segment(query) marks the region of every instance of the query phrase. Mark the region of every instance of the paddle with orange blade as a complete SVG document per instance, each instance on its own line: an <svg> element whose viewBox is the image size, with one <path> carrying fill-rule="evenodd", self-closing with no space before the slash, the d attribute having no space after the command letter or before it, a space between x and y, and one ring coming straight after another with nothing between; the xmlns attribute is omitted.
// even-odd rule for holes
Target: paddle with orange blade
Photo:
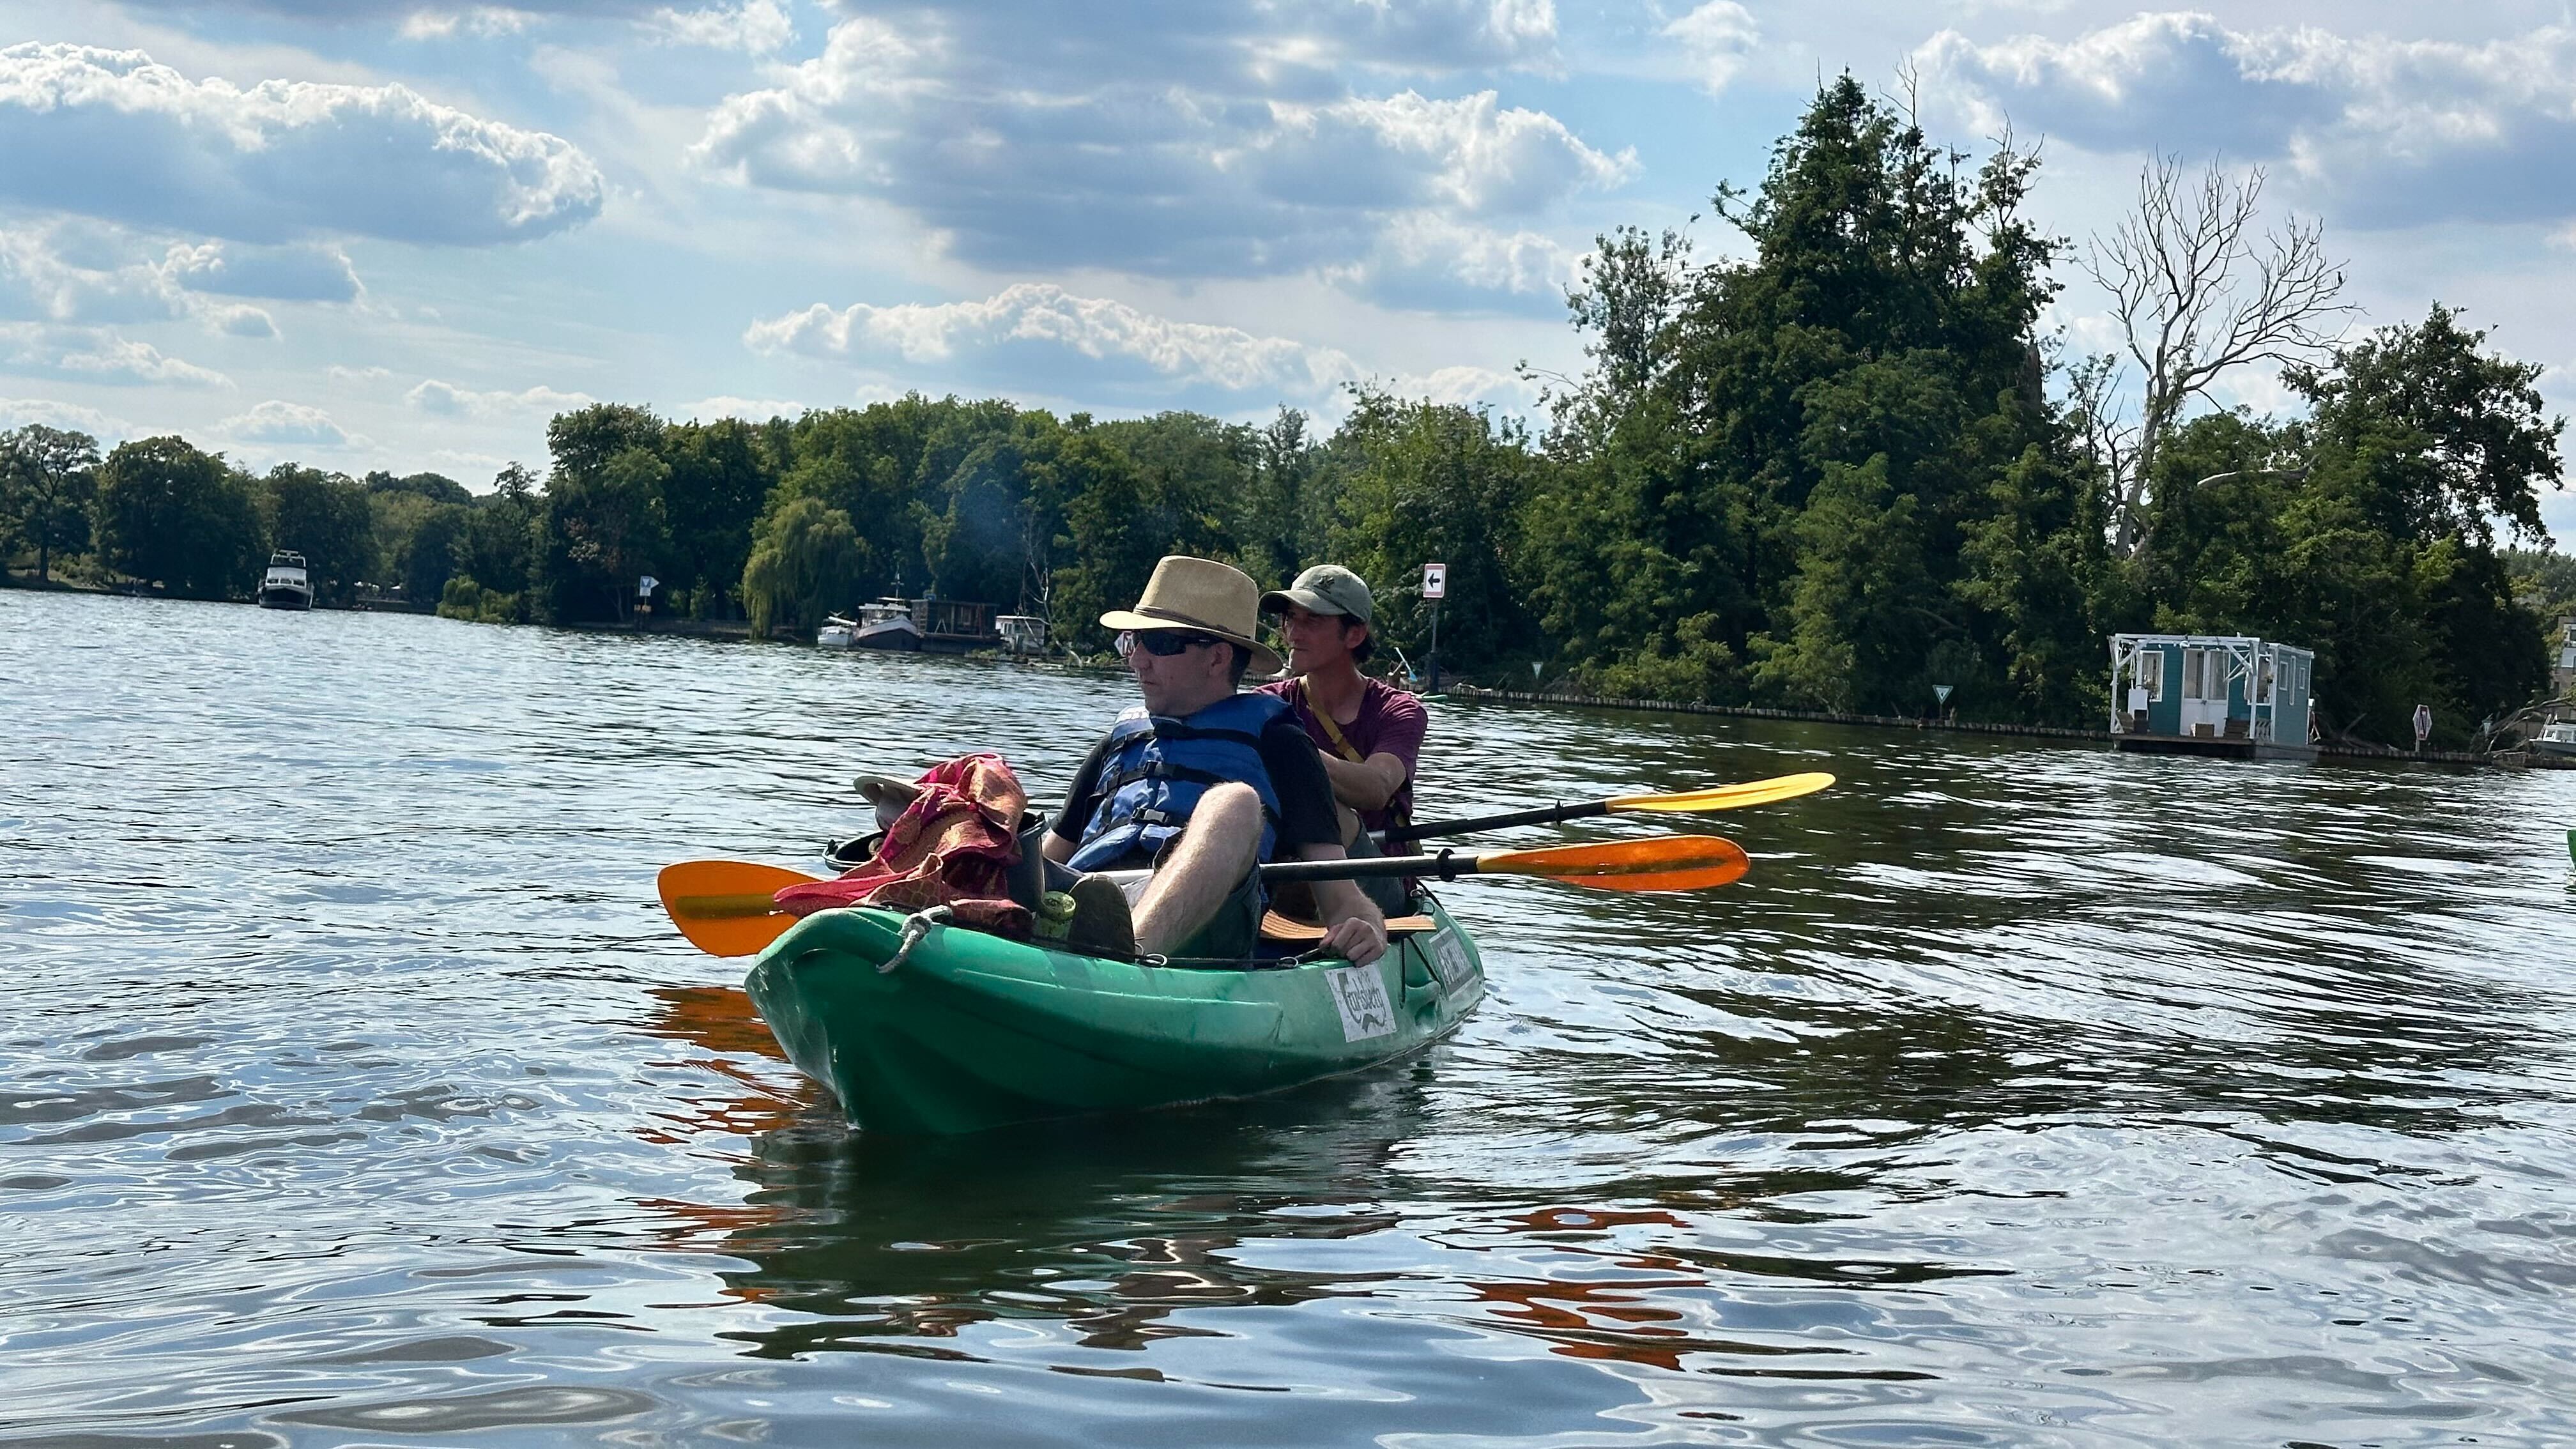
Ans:
<svg viewBox="0 0 2576 1449"><path fill-rule="evenodd" d="M1380 838L1389 846L1433 837L1488 831L1523 825L1556 823L1617 813L1702 813L1761 805L1802 797L1835 784L1835 776L1822 772L1811 772L1683 792L1633 795L1449 821L1421 822L1392 828Z"/></svg>
<svg viewBox="0 0 2576 1449"><path fill-rule="evenodd" d="M764 949L798 919L777 907L773 895L785 887L823 879L794 870L749 862L704 860L676 863L663 869L656 880L660 899L671 919L690 942L713 956L726 957L754 955Z"/></svg>
<svg viewBox="0 0 2576 1449"><path fill-rule="evenodd" d="M1525 876L1599 889L1635 892L1668 892L1719 887L1743 877L1750 859L1734 842L1715 836L1677 835L1637 840L1527 850L1271 863L1258 867L1264 883L1394 877L1454 880L1466 876ZM779 889L819 878L779 867L728 861L692 861L665 867L657 881L665 909L689 941L714 956L756 955L798 919L778 909L771 897Z"/></svg>
<svg viewBox="0 0 2576 1449"><path fill-rule="evenodd" d="M1599 889L1639 892L1681 891L1725 886L1742 877L1750 865L1745 852L1733 842L1718 836L1674 835L1635 840L1534 849L1462 854L1446 850L1429 855L1272 863L1258 867L1264 883L1396 877L1453 880L1467 875L1533 877Z"/></svg>

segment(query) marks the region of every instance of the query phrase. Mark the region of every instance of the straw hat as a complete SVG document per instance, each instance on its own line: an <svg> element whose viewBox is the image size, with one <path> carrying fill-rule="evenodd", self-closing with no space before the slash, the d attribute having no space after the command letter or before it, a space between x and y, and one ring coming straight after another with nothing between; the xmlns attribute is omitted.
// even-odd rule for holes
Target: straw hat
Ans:
<svg viewBox="0 0 2576 1449"><path fill-rule="evenodd" d="M1251 672L1264 675L1278 674L1284 666L1276 653L1253 637L1259 622L1259 588L1247 574L1221 562L1174 554L1160 559L1134 610L1105 612L1100 618L1101 627L1119 631L1194 631L1213 635L1248 649L1252 657Z"/></svg>

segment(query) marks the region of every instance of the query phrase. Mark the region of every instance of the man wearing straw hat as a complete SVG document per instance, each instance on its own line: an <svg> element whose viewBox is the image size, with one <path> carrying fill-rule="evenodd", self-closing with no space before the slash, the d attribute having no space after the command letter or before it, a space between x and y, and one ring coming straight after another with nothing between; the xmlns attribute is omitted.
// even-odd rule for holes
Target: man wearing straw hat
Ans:
<svg viewBox="0 0 2576 1449"><path fill-rule="evenodd" d="M1275 675L1282 666L1277 654L1257 641L1259 588L1248 575L1217 561L1169 555L1159 562L1136 608L1102 614L1137 682L1144 704L1125 713L1083 762L1043 846L1046 858L1088 873L1151 867L1152 877L1126 892L1136 949L1177 959L1244 960L1256 945L1264 898L1253 866L1272 859L1332 860L1345 857L1332 789L1315 748L1279 697L1239 692L1249 668ZM1314 884L1328 950L1364 965L1386 950L1382 915L1353 883L1341 881ZM1077 931L1088 935L1096 914L1114 909L1102 891L1078 887Z"/></svg>

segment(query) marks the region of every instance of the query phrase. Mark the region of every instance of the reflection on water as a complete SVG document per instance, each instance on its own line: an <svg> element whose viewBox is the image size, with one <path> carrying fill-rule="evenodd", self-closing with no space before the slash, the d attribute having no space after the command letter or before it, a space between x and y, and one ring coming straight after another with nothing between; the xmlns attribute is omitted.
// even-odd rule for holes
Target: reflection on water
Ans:
<svg viewBox="0 0 2576 1449"><path fill-rule="evenodd" d="M1789 723L1437 707L1425 799L1446 814L1828 768L1846 784L1794 806L1708 819L1755 854L1747 881L1708 896L1608 897L1498 878L1447 893L1486 948L1495 993L1452 1041L1403 1066L1267 1100L942 1142L855 1138L758 1025L731 965L691 954L651 905L652 870L685 855L804 862L857 814L847 776L997 746L1047 795L1126 694L1119 681L969 663L0 592L0 934L14 971L0 1044L0 1441L70 1444L1042 1443L2555 1444L2576 1441L2565 1294L2576 1284L2569 826L2576 777L2219 764ZM1637 826L1597 822L1502 840L1607 839Z"/></svg>

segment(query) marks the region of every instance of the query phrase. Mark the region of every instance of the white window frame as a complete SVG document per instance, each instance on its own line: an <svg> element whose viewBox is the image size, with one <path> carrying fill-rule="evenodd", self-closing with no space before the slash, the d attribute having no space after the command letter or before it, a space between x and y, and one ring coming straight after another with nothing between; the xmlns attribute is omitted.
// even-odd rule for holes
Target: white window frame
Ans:
<svg viewBox="0 0 2576 1449"><path fill-rule="evenodd" d="M2160 645L2141 645L2136 653L2133 671L2137 686L2147 690L2150 701L2160 703L2165 697L2164 687L2166 650Z"/></svg>

